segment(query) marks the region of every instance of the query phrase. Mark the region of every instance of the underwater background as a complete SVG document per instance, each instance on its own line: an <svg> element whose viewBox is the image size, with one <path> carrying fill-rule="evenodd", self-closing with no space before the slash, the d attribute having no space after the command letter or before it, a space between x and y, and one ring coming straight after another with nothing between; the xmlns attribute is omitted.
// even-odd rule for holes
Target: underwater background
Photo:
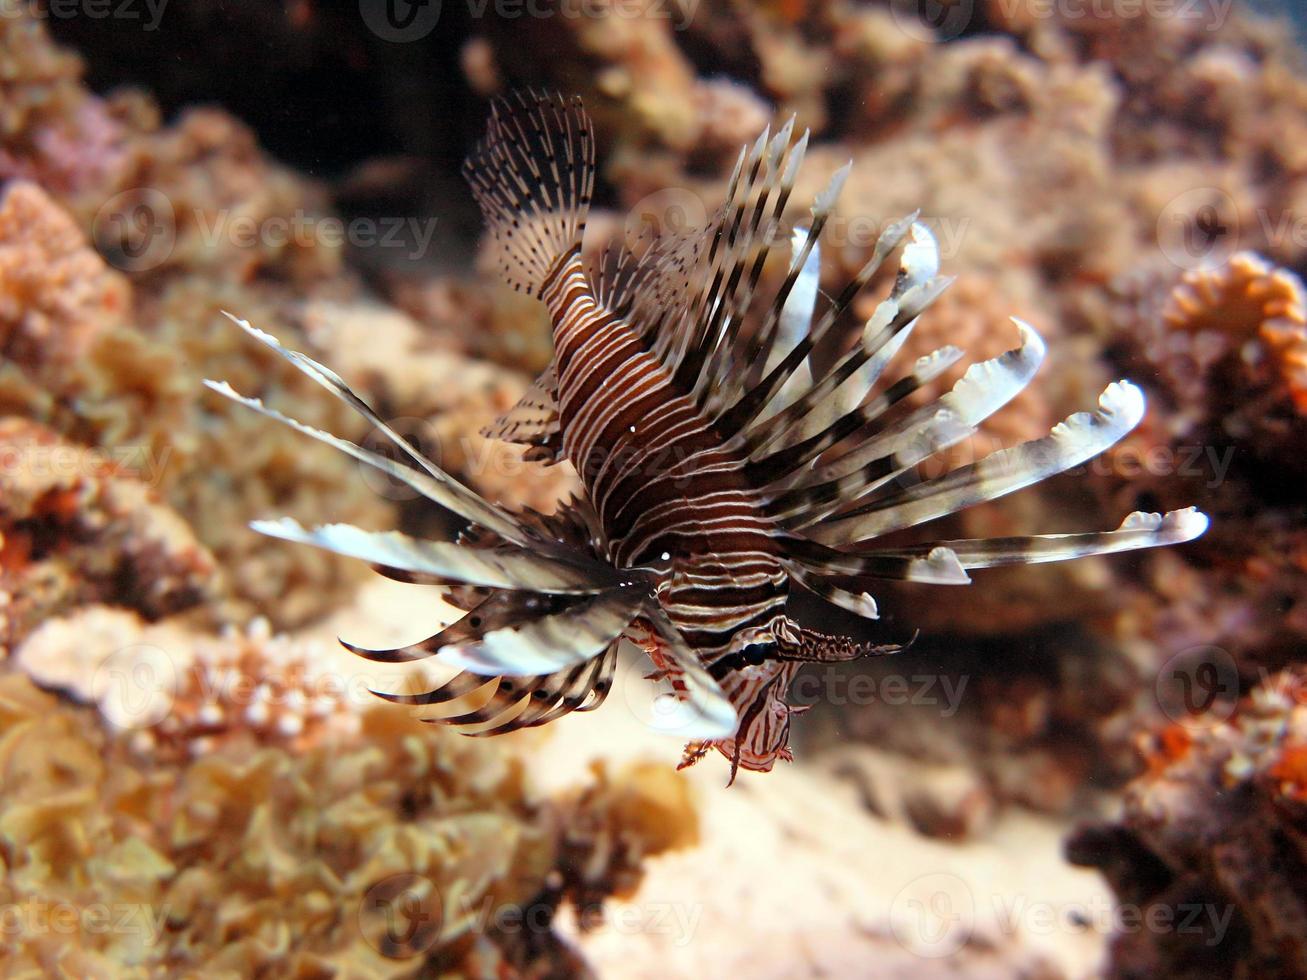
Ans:
<svg viewBox="0 0 1307 980"><path fill-rule="evenodd" d="M0 0L0 975L92 977L1307 977L1307 85L1304 7L1223 0L284 0ZM898 584L877 595L886 642L918 639L898 656L808 669L796 683L795 762L734 781L718 757L677 772L681 742L648 730L659 709L633 657L600 710L497 739L465 739L372 696L404 678L341 649L336 637L377 648L425 637L457 614L429 589L388 581L338 557L255 535L248 521L280 515L422 532L445 520L409 492L216 397L200 381L212 377L382 452L377 434L220 316L229 310L335 368L440 465L494 501L547 511L576 485L566 466L543 468L477 432L517 400L551 355L544 308L498 284L459 165L483 129L491 96L527 85L581 95L596 122L599 184L586 248L703 222L720 201L739 146L792 113L814 136L795 202L806 202L847 159L854 167L823 247L823 283L835 290L861 266L885 225L920 207L955 284L922 318L907 358L951 342L979 361L1013 346L1012 314L1036 325L1050 349L1036 382L934 471L1044 434L1118 377L1144 388L1149 414L1127 440L1075 471L943 521L937 537L977 537L1115 526L1124 512L1197 506L1213 518L1206 536L1175 549L979 573L964 591ZM873 288L849 328L873 312Z"/></svg>

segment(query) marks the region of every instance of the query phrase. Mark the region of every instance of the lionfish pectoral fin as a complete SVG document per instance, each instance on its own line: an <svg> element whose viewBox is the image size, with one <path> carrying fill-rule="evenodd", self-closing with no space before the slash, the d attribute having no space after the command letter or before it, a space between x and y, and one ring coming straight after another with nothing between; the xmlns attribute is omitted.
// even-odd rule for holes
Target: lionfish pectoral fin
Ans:
<svg viewBox="0 0 1307 980"><path fill-rule="evenodd" d="M1127 381L1110 384L1101 395L1097 411L1076 413L1054 427L1049 436L990 454L982 459L915 486L907 487L846 513L838 513L812 526L805 533L817 541L838 545L863 541L942 517L981 502L993 500L1085 462L1115 444L1136 426L1144 414L1143 392Z"/></svg>
<svg viewBox="0 0 1307 980"><path fill-rule="evenodd" d="M332 524L306 529L293 519L251 521L252 530L283 540L310 545L378 565L431 576L450 583L558 594L590 594L612 589L618 581L609 569L592 562L569 564L511 546L488 548L414 538L397 531L371 532L346 524Z"/></svg>
<svg viewBox="0 0 1307 980"><path fill-rule="evenodd" d="M1206 515L1191 507L1164 514L1137 512L1128 515L1119 527L1112 531L1040 535L985 539L969 539L939 542L912 549L866 552L872 555L900 557L918 556L933 547L944 547L954 553L963 568L970 569L1059 561L1183 543L1196 539L1206 531L1210 521Z"/></svg>
<svg viewBox="0 0 1307 980"><path fill-rule="evenodd" d="M575 643L566 656L556 649L553 662L566 664L554 671L537 674L490 674L464 669L435 689L413 693L372 692L387 701L416 708L438 708L436 716L424 716L421 720L460 728L465 735L486 736L544 724L573 711L591 711L603 702L611 689L621 634L596 650L591 644ZM552 598L553 605L533 604L531 598L516 592L495 594L452 625L424 642L396 651L368 651L346 644L348 648L378 661L399 662L439 654L454 643L473 644L489 639L491 644L507 630L558 617L543 615L541 610L574 601ZM592 606L575 603L565 609L587 619L594 611Z"/></svg>
<svg viewBox="0 0 1307 980"><path fill-rule="evenodd" d="M881 428L846 453L818 468L795 474L781 483L783 487L812 486L849 476L873 461L887 458L908 448L914 443L932 443L941 447L953 444L962 433L968 433L1009 402L1026 387L1043 361L1046 349L1040 335L1024 321L1013 318L1021 339L1020 345L995 358L972 364L949 392L932 402ZM886 409L894 407L894 399L883 396ZM909 394L921 386L915 383L904 394ZM957 432L945 432L950 427Z"/></svg>
<svg viewBox="0 0 1307 980"><path fill-rule="evenodd" d="M487 133L468 158L463 169L491 233L494 251L507 284L537 297L560 258L579 250L593 191L595 147L592 125L578 98L565 99L557 95L517 92L494 101Z"/></svg>
<svg viewBox="0 0 1307 980"><path fill-rule="evenodd" d="M864 619L876 621L879 617L879 611L874 598L869 592L854 593L810 572L802 565L796 562L787 562L786 567L791 579L803 588L825 601Z"/></svg>
<svg viewBox="0 0 1307 980"><path fill-rule="evenodd" d="M792 264L792 282L782 288L788 294L781 300L775 317L774 338L758 338L758 350L752 352L756 358L745 373L745 385L756 383L766 372L776 367L782 357L798 345L811 327L819 293L821 263L819 242L813 237L811 228L797 228L791 238ZM769 412L778 410L810 388L812 383L811 363L806 360L795 369L765 411ZM765 351L766 357L756 356Z"/></svg>
<svg viewBox="0 0 1307 980"><path fill-rule="evenodd" d="M721 688L661 609L651 602L646 604L641 617L649 624L660 643L659 652L671 663L673 676L680 685L678 693L692 717L668 719L663 727L693 741L709 741L734 736L739 720L736 710Z"/></svg>
<svg viewBox="0 0 1307 980"><path fill-rule="evenodd" d="M204 380L205 386L229 399L340 451L403 483L431 501L471 522L492 530L520 546L538 546L507 512L485 500L429 461L382 419L334 373L303 355L283 347L274 337L229 314L224 314L249 335L281 355L306 375L357 411L403 451L417 466L404 465L332 434L300 422L267 406L261 400L240 395L226 382Z"/></svg>
<svg viewBox="0 0 1307 980"><path fill-rule="evenodd" d="M594 658L622 635L641 610L647 593L641 588L625 588L578 599L560 610L486 632L476 638L443 646L438 653L443 662L475 674L518 676L551 674Z"/></svg>
<svg viewBox="0 0 1307 980"><path fill-rule="evenodd" d="M860 580L895 580L940 585L968 585L971 581L957 555L946 546L933 546L921 553L910 551L903 553L847 552L834 549L801 537L791 537L787 542L792 566L797 566L800 584L822 596L822 589L836 597L851 595L842 587L850 582L861 584ZM824 578L840 579L840 586L827 582ZM836 601L841 608L849 608L844 601ZM851 598L846 601L856 604L857 600Z"/></svg>

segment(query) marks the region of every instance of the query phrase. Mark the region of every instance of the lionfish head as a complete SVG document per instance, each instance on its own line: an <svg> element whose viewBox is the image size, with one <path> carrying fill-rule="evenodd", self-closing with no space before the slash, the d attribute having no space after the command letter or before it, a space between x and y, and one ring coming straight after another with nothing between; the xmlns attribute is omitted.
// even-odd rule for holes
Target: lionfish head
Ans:
<svg viewBox="0 0 1307 980"><path fill-rule="evenodd" d="M819 659L842 660L877 652L890 652L891 648L875 649L859 645L856 650L843 637L829 637L808 629L783 614L760 627L743 628L735 633L726 651L713 658L709 670L736 711L739 723L733 736L706 742L692 742L687 748L681 767L693 764L710 749L716 749L732 763L732 780L737 769L769 772L777 760L793 761L789 743L791 717L806 710L806 706L794 706L786 698L801 664Z"/></svg>

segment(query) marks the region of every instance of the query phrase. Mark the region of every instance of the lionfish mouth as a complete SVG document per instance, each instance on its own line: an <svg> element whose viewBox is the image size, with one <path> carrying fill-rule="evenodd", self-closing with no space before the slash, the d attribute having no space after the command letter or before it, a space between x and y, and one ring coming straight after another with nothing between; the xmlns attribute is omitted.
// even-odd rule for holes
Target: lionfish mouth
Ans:
<svg viewBox="0 0 1307 980"><path fill-rule="evenodd" d="M485 137L465 167L507 284L543 300L553 323L555 359L519 403L485 433L521 445L529 459L575 466L584 491L549 515L511 512L479 495L422 455L331 370L238 319L235 323L360 414L399 449L399 461L292 419L222 383L205 382L213 390L401 481L464 527L450 540L429 540L335 524L306 529L291 519L254 522L260 533L362 559L388 577L437 586L465 615L427 639L398 649L349 648L376 662L401 663L434 657L454 674L434 690L382 696L476 737L535 727L605 701L624 639L643 646L685 710L676 730L689 741L686 764L716 747L738 768L766 770L789 754L789 685L802 663L842 661L901 649L820 628L836 618L877 619L873 591L885 580L965 585L972 569L1075 558L1185 542L1203 533L1209 521L1194 509L1128 516L1116 530L937 542L903 548L876 548L878 539L1028 486L1103 453L1137 425L1145 411L1142 392L1125 380L1107 386L1094 410L1071 415L1043 438L1005 448L933 479L913 479L920 462L968 438L1029 383L1045 354L1035 329L1014 318L1019 345L997 358L973 364L947 393L920 407L911 399L963 356L951 346L915 360L892 384L882 381L924 310L947 288L933 236L914 214L887 227L861 269L833 299L819 291L820 238L850 168L841 168L811 204L805 225L788 237L780 232L809 136L794 137L794 121L741 150L721 206L703 231L610 251L598 269L586 267L580 249L595 178L594 130L579 100L524 92L496 102ZM824 371L812 356L894 252L900 252L897 276L852 347ZM789 252L780 286L766 291L761 273L775 251ZM800 597L817 611L801 624L786 618L786 603Z"/></svg>

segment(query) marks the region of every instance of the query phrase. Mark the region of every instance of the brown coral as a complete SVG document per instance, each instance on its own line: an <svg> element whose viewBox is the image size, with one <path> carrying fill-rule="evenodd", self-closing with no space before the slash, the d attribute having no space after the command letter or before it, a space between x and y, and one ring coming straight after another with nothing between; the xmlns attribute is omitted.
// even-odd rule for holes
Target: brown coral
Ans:
<svg viewBox="0 0 1307 980"><path fill-rule="evenodd" d="M1217 716L1174 737L1165 730L1145 750L1150 769L1128 787L1121 822L1084 829L1068 846L1073 861L1103 869L1121 902L1143 911L1199 907L1220 913L1189 930L1144 929L1119 934L1114 941L1112 976L1164 975L1178 977L1232 976L1297 977L1307 972L1307 893L1302 869L1307 860L1307 809L1302 801L1303 745L1307 743L1306 676L1300 668L1268 676L1239 706L1237 714L1226 723Z"/></svg>

